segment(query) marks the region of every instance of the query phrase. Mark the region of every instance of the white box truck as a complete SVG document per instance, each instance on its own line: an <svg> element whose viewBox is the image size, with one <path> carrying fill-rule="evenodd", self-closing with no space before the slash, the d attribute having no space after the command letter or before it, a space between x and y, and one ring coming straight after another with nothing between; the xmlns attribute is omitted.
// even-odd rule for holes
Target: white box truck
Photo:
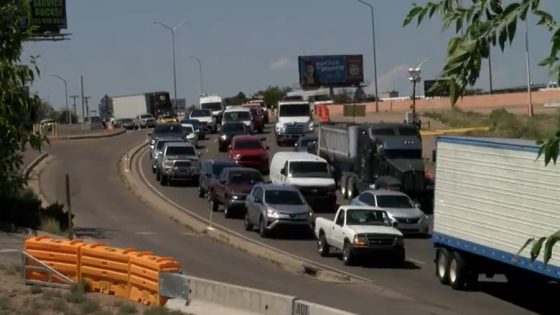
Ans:
<svg viewBox="0 0 560 315"><path fill-rule="evenodd" d="M150 114L156 118L161 115L172 113L174 113L173 107L168 92L164 91L160 91L156 92L152 92L130 95L110 97L112 106L112 117L116 119L135 118L140 115L146 114Z"/></svg>
<svg viewBox="0 0 560 315"><path fill-rule="evenodd" d="M433 242L436 251L435 264L437 277L442 284L449 284L455 289L469 288L476 284L481 273L490 276L503 273L510 284L528 285L532 283L540 284L550 280L560 280L560 248L554 248L551 261L545 265L540 255L533 263L530 258L530 246L517 254L529 238L548 236L560 229L560 165L545 166L542 158L537 160L539 147L534 141L443 136L438 138L437 144Z"/></svg>

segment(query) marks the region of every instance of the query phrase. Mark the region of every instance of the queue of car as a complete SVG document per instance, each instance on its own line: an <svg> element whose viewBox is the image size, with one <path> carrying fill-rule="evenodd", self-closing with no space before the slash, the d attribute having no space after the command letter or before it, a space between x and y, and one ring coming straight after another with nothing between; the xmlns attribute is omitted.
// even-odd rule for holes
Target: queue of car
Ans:
<svg viewBox="0 0 560 315"><path fill-rule="evenodd" d="M283 104L285 117L296 116L302 121L291 125L285 118L276 133L282 135L282 141L295 140L294 150L289 152L278 152L270 158L269 149L263 142L268 139L259 137L254 134L264 130L264 116L260 107L255 104L226 108L216 128L219 133L217 141L218 151L226 153L227 160L201 160L197 148L199 139L204 139L205 132L212 132L217 119L210 110L193 110L188 117L179 123L162 123L157 125L151 135L150 152L153 173L162 186L179 181L185 181L198 187L199 198L207 198L211 212L223 211L225 218L242 217L245 229L249 231L257 229L261 237L273 237L276 231L288 229L304 230L317 238L317 251L322 256L326 256L332 248L342 251L343 263L351 265L363 255L386 253L396 262L401 263L405 260L403 233L429 234L428 218L412 200L404 193L386 190L368 190L355 197L348 206L337 207L336 186L331 167L326 160L314 154L318 138L308 133L314 129L313 122L303 121L299 116L304 114L300 102ZM319 212L336 212L334 221L315 216ZM295 138L295 133L303 133Z"/></svg>

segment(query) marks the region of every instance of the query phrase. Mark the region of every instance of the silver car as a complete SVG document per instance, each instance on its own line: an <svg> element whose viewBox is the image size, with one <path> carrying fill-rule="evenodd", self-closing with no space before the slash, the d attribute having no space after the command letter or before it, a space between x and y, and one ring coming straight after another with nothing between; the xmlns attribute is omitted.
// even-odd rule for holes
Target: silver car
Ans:
<svg viewBox="0 0 560 315"><path fill-rule="evenodd" d="M397 224L397 228L404 233L429 235L429 222L428 218L423 211L419 209L419 205L414 203L407 195L399 191L383 190L366 190L352 200L351 204L361 206L371 206L381 208L387 212L392 222Z"/></svg>
<svg viewBox="0 0 560 315"><path fill-rule="evenodd" d="M152 161L152 172L155 173L155 169L156 170L158 157L162 150L165 144L171 142L185 142L184 139L177 137L164 137L157 139L154 145L153 149L150 150L150 158Z"/></svg>
<svg viewBox="0 0 560 315"><path fill-rule="evenodd" d="M310 232L312 226L313 214L311 207L306 202L304 198L298 189L292 186L267 184L256 184L246 200L246 212L244 220L245 229L249 231L253 230L254 225L259 227L259 234L263 237L267 237L275 230L281 227L303 228Z"/></svg>

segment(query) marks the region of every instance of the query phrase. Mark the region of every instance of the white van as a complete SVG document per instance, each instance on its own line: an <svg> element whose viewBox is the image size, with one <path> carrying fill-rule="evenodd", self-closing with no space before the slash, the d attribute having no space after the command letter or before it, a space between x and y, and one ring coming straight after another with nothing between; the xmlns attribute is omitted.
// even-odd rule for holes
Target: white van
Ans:
<svg viewBox="0 0 560 315"><path fill-rule="evenodd" d="M254 130L251 111L247 108L241 107L232 107L225 110L222 119L222 125L229 122L243 122L250 130Z"/></svg>
<svg viewBox="0 0 560 315"><path fill-rule="evenodd" d="M316 211L332 211L336 210L336 185L331 172L330 167L326 160L318 156L304 152L277 152L272 159L270 167L270 179L273 184L282 184L295 186L299 189L306 199L309 205Z"/></svg>
<svg viewBox="0 0 560 315"><path fill-rule="evenodd" d="M212 111L212 117L218 122L220 122L224 109L223 101L221 97L219 96L202 96L199 100L199 108L202 109L207 109Z"/></svg>

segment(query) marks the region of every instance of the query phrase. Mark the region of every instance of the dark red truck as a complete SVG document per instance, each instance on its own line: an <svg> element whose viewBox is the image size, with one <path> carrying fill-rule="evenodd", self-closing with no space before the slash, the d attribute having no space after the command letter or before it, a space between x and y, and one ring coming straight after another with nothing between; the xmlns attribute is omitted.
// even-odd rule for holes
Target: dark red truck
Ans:
<svg viewBox="0 0 560 315"><path fill-rule="evenodd" d="M224 214L227 219L235 215L244 213L245 209L245 201L247 196L251 191L254 185L260 182L265 182L261 173L256 169L240 167L234 167L232 168L225 168L222 172L218 180L213 182L209 188L209 199L211 210L215 212L219 210L220 204L224 206Z"/></svg>

